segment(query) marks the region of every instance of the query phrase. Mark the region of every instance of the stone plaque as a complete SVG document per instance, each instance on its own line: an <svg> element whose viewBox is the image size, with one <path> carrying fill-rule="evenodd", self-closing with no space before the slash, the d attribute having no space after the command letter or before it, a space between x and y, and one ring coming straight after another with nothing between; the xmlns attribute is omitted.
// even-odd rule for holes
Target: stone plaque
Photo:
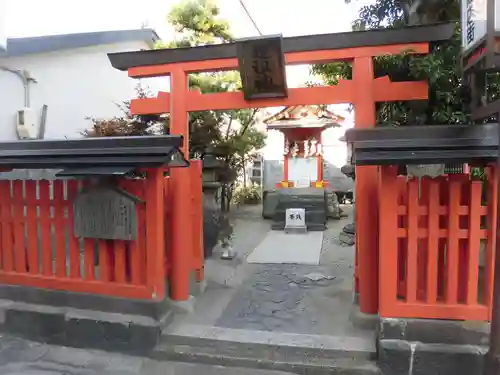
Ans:
<svg viewBox="0 0 500 375"><path fill-rule="evenodd" d="M305 227L305 209L301 208L289 208L291 209L286 209L286 216L285 223L286 227L292 228L301 227Z"/></svg>
<svg viewBox="0 0 500 375"><path fill-rule="evenodd" d="M74 201L74 228L75 236L79 238L90 238L112 240L135 240L137 232L136 209L136 202L133 197L114 189L103 187L99 187L83 192L78 195Z"/></svg>

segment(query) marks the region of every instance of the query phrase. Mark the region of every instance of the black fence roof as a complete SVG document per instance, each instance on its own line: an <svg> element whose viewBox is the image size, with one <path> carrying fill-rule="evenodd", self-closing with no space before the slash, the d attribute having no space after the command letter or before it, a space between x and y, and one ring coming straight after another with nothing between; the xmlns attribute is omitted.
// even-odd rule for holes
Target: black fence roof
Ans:
<svg viewBox="0 0 500 375"><path fill-rule="evenodd" d="M109 137L68 140L47 140L0 142L0 167L7 168L29 168L34 169L53 168L122 167L136 168L168 165L174 163L176 167L182 164L188 165L180 149L183 142L183 136L140 136L136 137Z"/></svg>
<svg viewBox="0 0 500 375"><path fill-rule="evenodd" d="M462 163L482 164L496 161L498 153L498 124L486 124L484 125L444 125L422 126L387 127L368 129L351 129L346 132L346 141L353 144L353 162L357 165L388 165L411 164Z"/></svg>

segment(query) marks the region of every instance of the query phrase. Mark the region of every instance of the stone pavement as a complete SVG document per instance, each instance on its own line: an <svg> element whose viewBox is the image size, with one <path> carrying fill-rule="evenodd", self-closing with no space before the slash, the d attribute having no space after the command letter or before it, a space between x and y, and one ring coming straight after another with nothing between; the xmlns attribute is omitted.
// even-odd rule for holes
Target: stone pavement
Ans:
<svg viewBox="0 0 500 375"><path fill-rule="evenodd" d="M0 375L7 375L201 375L284 375L289 374L284 372L196 364L172 362L161 362L143 358L92 350L88 350L54 346L2 335L0 339Z"/></svg>
<svg viewBox="0 0 500 375"><path fill-rule="evenodd" d="M295 265L274 265L259 266L242 285L216 323L216 326L231 328L313 334L337 333L337 328L332 326L336 318L328 313L336 310L328 308L329 301L350 275L341 272L345 270L335 267ZM346 304L352 300L350 290L346 289Z"/></svg>
<svg viewBox="0 0 500 375"><path fill-rule="evenodd" d="M260 216L251 214L252 208L246 208L244 215L237 215L238 219L235 231L237 244L238 261L226 263L226 268L232 271L232 283L209 283L206 295L199 298L195 313L178 319L175 325L184 324L199 324L225 328L264 331L362 337L370 338L373 332L355 329L350 322L349 317L352 310L353 290L354 247L343 244L339 237L344 225L352 221L350 216L341 220L330 220L323 237L322 251L319 266L288 264L246 264L244 259L262 240L269 230L270 222L262 220ZM224 261L215 260L206 266L207 273L224 280ZM352 209L348 206L343 209L350 215ZM216 262L216 272L209 270ZM234 267L228 265L233 263Z"/></svg>

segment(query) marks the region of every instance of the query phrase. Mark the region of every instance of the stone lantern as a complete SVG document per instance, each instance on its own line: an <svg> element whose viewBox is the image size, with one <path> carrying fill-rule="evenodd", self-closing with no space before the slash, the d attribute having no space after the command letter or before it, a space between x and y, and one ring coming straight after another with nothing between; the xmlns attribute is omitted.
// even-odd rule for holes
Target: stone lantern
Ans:
<svg viewBox="0 0 500 375"><path fill-rule="evenodd" d="M220 204L220 200L221 184L218 180L218 171L221 167L220 161L213 155L209 153L206 153L203 158L203 170L202 174L203 182L203 209L204 231L204 254L205 258L210 257L214 248L218 241L220 226L220 217L221 213Z"/></svg>

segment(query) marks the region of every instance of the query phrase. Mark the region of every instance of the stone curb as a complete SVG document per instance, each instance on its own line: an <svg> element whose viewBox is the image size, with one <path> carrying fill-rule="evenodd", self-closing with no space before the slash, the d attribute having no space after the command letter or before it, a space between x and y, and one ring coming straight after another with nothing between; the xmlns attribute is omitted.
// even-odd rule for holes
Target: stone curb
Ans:
<svg viewBox="0 0 500 375"><path fill-rule="evenodd" d="M481 374L484 362L484 356L488 350L485 346L469 345L433 344L417 342L411 342L403 340L387 340L379 340L378 351L378 358L377 363L379 367L385 375L398 375L402 374L421 375L439 374L440 375L462 375Z"/></svg>
<svg viewBox="0 0 500 375"><path fill-rule="evenodd" d="M169 324L173 318L171 310L158 320L143 316L85 310L30 304L3 300L0 304L0 331L31 340L50 344L82 348L89 348L143 355L150 351L158 344L163 327Z"/></svg>

